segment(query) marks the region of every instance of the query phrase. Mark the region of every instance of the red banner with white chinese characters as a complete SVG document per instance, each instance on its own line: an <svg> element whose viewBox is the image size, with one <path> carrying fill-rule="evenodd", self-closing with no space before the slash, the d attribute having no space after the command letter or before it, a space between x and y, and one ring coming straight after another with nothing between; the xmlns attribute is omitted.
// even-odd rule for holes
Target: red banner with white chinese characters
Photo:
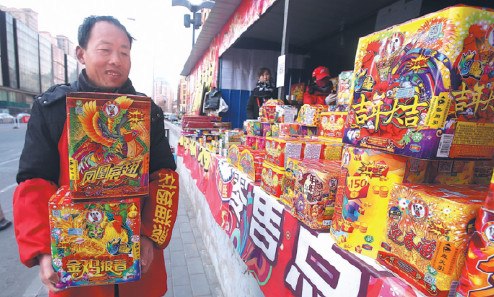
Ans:
<svg viewBox="0 0 494 297"><path fill-rule="evenodd" d="M216 221L232 240L233 244L250 271L257 280L265 296L383 296L419 296L408 284L377 264L372 260L360 257L338 247L329 233L317 232L310 229L293 217L284 205L255 185L249 178L231 165L224 159L206 150L196 142L185 137L177 153L183 158L183 165L190 169L192 178L196 180L196 185L205 196Z"/></svg>

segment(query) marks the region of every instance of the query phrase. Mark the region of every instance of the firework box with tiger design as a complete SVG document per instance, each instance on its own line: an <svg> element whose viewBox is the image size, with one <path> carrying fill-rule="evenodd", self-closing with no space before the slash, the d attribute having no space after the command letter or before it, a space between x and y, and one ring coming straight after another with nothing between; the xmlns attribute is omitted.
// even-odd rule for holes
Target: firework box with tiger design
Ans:
<svg viewBox="0 0 494 297"><path fill-rule="evenodd" d="M391 191L391 196L387 214L388 218L386 236L382 243L383 249L378 254L378 261L394 272L401 276L418 289L428 296L448 296L451 287L456 288L455 283L458 279L465 260L465 254L468 242L474 230L475 218L487 195L487 187L483 186L472 187L467 185L395 185Z"/></svg>
<svg viewBox="0 0 494 297"><path fill-rule="evenodd" d="M142 96L98 93L68 93L67 98L67 113L68 123L70 188L74 199L82 199L147 195L149 183L150 122L150 110L151 102L150 98Z"/></svg>
<svg viewBox="0 0 494 297"><path fill-rule="evenodd" d="M466 6L453 6L360 38L355 60L355 83L348 118L345 124L344 142L361 147L375 148L398 154L424 159L451 158L478 158L491 159L494 153L494 90L491 86L494 82L494 11Z"/></svg>
<svg viewBox="0 0 494 297"><path fill-rule="evenodd" d="M68 186L62 186L49 200L49 219L50 223L52 264L60 279L56 287L60 288L128 282L140 279L140 209L140 198L135 197L131 198L95 200L91 201L74 201Z"/></svg>

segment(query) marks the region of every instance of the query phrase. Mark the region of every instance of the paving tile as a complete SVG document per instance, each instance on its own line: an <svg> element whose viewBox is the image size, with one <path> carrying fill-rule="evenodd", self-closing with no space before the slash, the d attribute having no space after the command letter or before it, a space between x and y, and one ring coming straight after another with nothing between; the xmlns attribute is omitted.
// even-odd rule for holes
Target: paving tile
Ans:
<svg viewBox="0 0 494 297"><path fill-rule="evenodd" d="M193 258L186 258L187 265L189 273L190 274L192 279L193 279L193 275L198 274L205 274L205 271L204 271L202 259L200 257L197 257Z"/></svg>
<svg viewBox="0 0 494 297"><path fill-rule="evenodd" d="M185 256L183 251L177 251L171 253L171 267L184 266L186 265Z"/></svg>
<svg viewBox="0 0 494 297"><path fill-rule="evenodd" d="M183 222L179 224L180 231L183 235L183 233L192 232L192 230L189 222Z"/></svg>
<svg viewBox="0 0 494 297"><path fill-rule="evenodd" d="M186 266L184 265L185 266L176 267L172 267L172 282L173 286L178 286L189 285L190 287L190 280L189 273Z"/></svg>
<svg viewBox="0 0 494 297"><path fill-rule="evenodd" d="M183 244L195 244L196 242L196 236L191 232L185 232L181 234Z"/></svg>
<svg viewBox="0 0 494 297"><path fill-rule="evenodd" d="M169 247L171 252L183 251L183 244L181 240L172 240L174 241L170 241Z"/></svg>
<svg viewBox="0 0 494 297"><path fill-rule="evenodd" d="M189 244L185 243L184 246L184 251L186 259L189 258L196 257L200 257L199 251L195 243Z"/></svg>
<svg viewBox="0 0 494 297"><path fill-rule="evenodd" d="M190 286L176 286L173 288L174 292L174 297L193 297L192 290Z"/></svg>
<svg viewBox="0 0 494 297"><path fill-rule="evenodd" d="M209 287L209 286L206 275L204 274L195 274L197 275L193 275L193 280L192 291L194 295L194 296L207 295L211 293Z"/></svg>

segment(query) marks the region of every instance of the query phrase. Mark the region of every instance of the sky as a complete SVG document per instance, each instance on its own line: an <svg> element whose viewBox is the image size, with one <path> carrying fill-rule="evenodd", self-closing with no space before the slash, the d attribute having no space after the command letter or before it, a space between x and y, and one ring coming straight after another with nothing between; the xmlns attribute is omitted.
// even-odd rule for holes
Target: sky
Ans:
<svg viewBox="0 0 494 297"><path fill-rule="evenodd" d="M52 36L65 35L77 46L77 29L87 15L112 15L121 21L135 39L131 52L132 66L129 76L137 90L152 96L153 77L163 79L169 82L174 89L178 85L179 75L191 50L192 40L192 29L183 27L183 15L189 12L187 8L178 6L171 7L172 0L84 0L0 0L0 5L18 8L30 8L38 13L38 31L49 31ZM199 32L196 30L196 39Z"/></svg>

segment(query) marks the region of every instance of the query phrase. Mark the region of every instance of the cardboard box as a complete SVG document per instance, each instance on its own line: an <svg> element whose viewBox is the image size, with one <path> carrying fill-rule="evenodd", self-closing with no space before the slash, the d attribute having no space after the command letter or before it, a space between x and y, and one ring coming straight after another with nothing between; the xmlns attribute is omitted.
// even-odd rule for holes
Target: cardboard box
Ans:
<svg viewBox="0 0 494 297"><path fill-rule="evenodd" d="M101 285L134 281L140 279L140 198L109 199L96 201L74 201L68 186L63 186L49 200L49 219L51 231L51 249L53 266L62 281L56 286L60 288L92 285Z"/></svg>
<svg viewBox="0 0 494 297"><path fill-rule="evenodd" d="M463 6L454 6L360 38L355 60L355 86L348 119L345 126L344 142L357 146L381 149L398 154L424 159L447 158L476 158L491 159L494 154L494 105L492 86L494 79L492 72L492 58L494 54L491 35L494 24L494 11L490 10Z"/></svg>
<svg viewBox="0 0 494 297"><path fill-rule="evenodd" d="M252 181L257 182L261 182L262 164L263 160L265 159L266 153L264 150L254 150L246 148L240 152L238 163L238 168L248 176Z"/></svg>
<svg viewBox="0 0 494 297"><path fill-rule="evenodd" d="M285 164L288 157L297 158L301 158L303 149L303 144L300 139L294 138L280 138L266 137L266 144L265 148L266 152L266 160L275 165L281 167L285 167Z"/></svg>
<svg viewBox="0 0 494 297"><path fill-rule="evenodd" d="M386 236L383 244L384 250L378 252L378 261L394 272L398 274L425 294L429 296L448 296L452 283L458 279L465 260L465 253L468 242L474 230L474 224L476 216L487 194L487 188L480 186L473 188L469 186L421 185L395 185L392 190L388 211L388 219Z"/></svg>
<svg viewBox="0 0 494 297"><path fill-rule="evenodd" d="M348 113L346 112L321 112L321 119L320 123L318 127L318 137L327 137L341 139L343 138L345 124Z"/></svg>
<svg viewBox="0 0 494 297"><path fill-rule="evenodd" d="M67 98L67 112L68 126L70 187L74 199L81 199L148 195L149 177L150 129L150 113L151 101L149 97L116 94L94 93L68 93Z"/></svg>
<svg viewBox="0 0 494 297"><path fill-rule="evenodd" d="M283 192L282 183L283 185L283 180L285 175L285 171L283 167L279 167L266 161L262 162L261 184L261 188L267 193L279 198Z"/></svg>

